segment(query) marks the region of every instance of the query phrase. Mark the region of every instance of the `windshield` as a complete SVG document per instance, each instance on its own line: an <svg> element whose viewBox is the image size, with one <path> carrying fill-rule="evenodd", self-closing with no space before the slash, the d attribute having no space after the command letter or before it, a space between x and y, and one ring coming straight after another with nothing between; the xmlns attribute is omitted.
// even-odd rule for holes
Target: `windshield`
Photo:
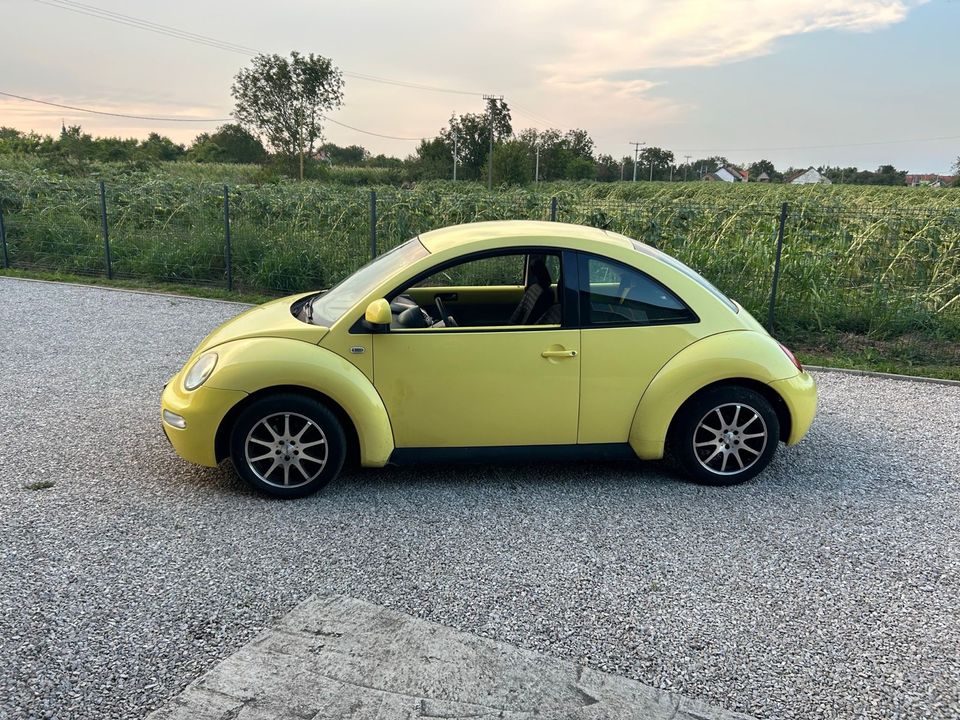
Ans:
<svg viewBox="0 0 960 720"><path fill-rule="evenodd" d="M634 249L649 256L653 257L679 271L699 284L729 307L735 313L739 313L739 306L729 298L722 293L711 283L694 270L678 260L644 243L630 239Z"/></svg>
<svg viewBox="0 0 960 720"><path fill-rule="evenodd" d="M330 326L363 297L404 266L429 254L418 238L414 238L377 257L343 280L328 291L314 299L312 305L312 320L314 324Z"/></svg>

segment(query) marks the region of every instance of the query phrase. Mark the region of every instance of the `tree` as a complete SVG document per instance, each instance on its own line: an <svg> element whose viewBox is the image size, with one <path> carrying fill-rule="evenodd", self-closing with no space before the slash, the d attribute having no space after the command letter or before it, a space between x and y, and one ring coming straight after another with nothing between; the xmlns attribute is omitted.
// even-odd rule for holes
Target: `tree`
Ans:
<svg viewBox="0 0 960 720"><path fill-rule="evenodd" d="M530 153L530 149L528 145L518 140L509 140L496 146L493 158L493 169L494 177L499 184L518 185L527 184L533 180L533 158Z"/></svg>
<svg viewBox="0 0 960 720"><path fill-rule="evenodd" d="M188 159L199 162L247 163L262 164L267 158L267 152L258 138L237 124L227 124L219 128L213 134L207 133L202 133L196 137L187 154Z"/></svg>
<svg viewBox="0 0 960 720"><path fill-rule="evenodd" d="M408 159L409 174L412 179L417 180L444 179L452 178L453 158L452 147L441 136L428 140L421 140L414 155Z"/></svg>
<svg viewBox="0 0 960 720"><path fill-rule="evenodd" d="M764 159L751 163L748 167L749 179L753 181L757 180L761 174L766 173L771 182L778 182L782 180L782 176L775 168L774 164L771 161Z"/></svg>
<svg viewBox="0 0 960 720"><path fill-rule="evenodd" d="M876 182L872 184L887 185L906 185L907 170L898 170L892 165L883 165L877 168L875 175Z"/></svg>
<svg viewBox="0 0 960 720"><path fill-rule="evenodd" d="M855 167L843 167L837 166L835 167L827 166L818 170L834 184L856 184L858 176L862 173Z"/></svg>
<svg viewBox="0 0 960 720"><path fill-rule="evenodd" d="M566 179L575 180L590 180L595 179L597 170L595 161L591 158L577 157L571 157L566 164L564 171L564 175Z"/></svg>
<svg viewBox="0 0 960 720"><path fill-rule="evenodd" d="M586 130L578 129L569 130L564 136L564 146L569 153L575 157L588 160L593 161L593 154L594 144L592 139Z"/></svg>
<svg viewBox="0 0 960 720"><path fill-rule="evenodd" d="M647 171L647 177L654 180L666 180L670 167L674 161L674 155L672 151L653 146L644 148L639 154L638 165L638 175L641 174L640 168L645 168Z"/></svg>
<svg viewBox="0 0 960 720"><path fill-rule="evenodd" d="M91 135L83 133L81 126L63 127L60 136L55 143L55 152L48 157L48 167L64 174L71 174L82 175L88 172L90 161L94 159L95 144Z"/></svg>
<svg viewBox="0 0 960 720"><path fill-rule="evenodd" d="M25 133L9 127L0 127L0 153L41 155L55 152L54 138L48 135L42 136L33 132Z"/></svg>
<svg viewBox="0 0 960 720"><path fill-rule="evenodd" d="M393 156L388 156L382 153L375 156L371 156L365 161L365 165L369 167L392 168L398 169L403 167L403 160Z"/></svg>
<svg viewBox="0 0 960 720"><path fill-rule="evenodd" d="M320 147L319 152L331 165L339 165L358 166L363 164L369 157L369 153L364 147L357 145L341 146L331 143L326 143Z"/></svg>
<svg viewBox="0 0 960 720"><path fill-rule="evenodd" d="M959 176L960 176L960 156L958 156L952 167L953 171ZM960 177L958 177L958 180L960 180Z"/></svg>
<svg viewBox="0 0 960 720"><path fill-rule="evenodd" d="M258 138L238 124L230 123L219 127L213 134L203 133L197 136L188 152L188 158L199 162L250 163L261 164L266 160L267 154L266 150Z"/></svg>
<svg viewBox="0 0 960 720"><path fill-rule="evenodd" d="M327 58L312 54L303 56L294 50L288 59L278 55L258 55L253 59L251 67L242 69L236 76L231 91L235 101L234 115L241 125L255 133L263 135L273 150L290 158L299 156L300 180L304 178L304 157L313 154L316 143L322 139L323 113L341 107L343 95L343 81L341 71Z"/></svg>
<svg viewBox="0 0 960 720"><path fill-rule="evenodd" d="M597 157L596 164L596 180L600 182L612 182L621 180L621 175L622 163L608 154L602 154Z"/></svg>
<svg viewBox="0 0 960 720"><path fill-rule="evenodd" d="M177 160L185 154L185 149L183 145L176 144L168 137L162 136L155 132L150 132L148 138L140 143L139 148L143 157L148 160L165 161Z"/></svg>

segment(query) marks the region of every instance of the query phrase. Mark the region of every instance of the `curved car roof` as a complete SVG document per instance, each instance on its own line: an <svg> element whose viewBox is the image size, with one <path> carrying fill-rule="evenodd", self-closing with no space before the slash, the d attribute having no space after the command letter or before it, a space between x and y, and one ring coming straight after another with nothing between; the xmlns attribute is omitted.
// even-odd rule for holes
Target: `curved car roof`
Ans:
<svg viewBox="0 0 960 720"><path fill-rule="evenodd" d="M494 221L471 223L447 227L420 234L419 239L431 254L471 243L498 239L513 240L528 238L541 240L564 239L601 243L628 248L632 247L631 241L624 236L601 229L572 224L554 222L514 220L510 221Z"/></svg>

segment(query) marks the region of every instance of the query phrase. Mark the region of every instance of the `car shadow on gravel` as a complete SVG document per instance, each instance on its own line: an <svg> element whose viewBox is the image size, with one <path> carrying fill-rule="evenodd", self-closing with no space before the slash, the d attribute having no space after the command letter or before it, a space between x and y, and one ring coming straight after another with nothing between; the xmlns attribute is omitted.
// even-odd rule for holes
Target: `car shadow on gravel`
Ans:
<svg viewBox="0 0 960 720"><path fill-rule="evenodd" d="M382 499L386 495L411 498L410 489L488 493L493 490L517 491L524 489L576 492L617 490L671 495L698 492L728 492L733 489L694 484L670 459L655 461L627 460L600 460L497 463L429 463L378 468L345 467L340 477L314 497L353 495L374 492ZM781 447L769 467L757 477L737 487L754 495L777 494L788 491L801 495L807 492L839 489L850 482L841 479L855 467L859 478L888 462L880 438L867 435L828 416L818 420L807 439L794 448ZM250 488L237 474L230 461L225 461L216 469L195 467L181 476L184 482L206 486L209 493L272 500Z"/></svg>

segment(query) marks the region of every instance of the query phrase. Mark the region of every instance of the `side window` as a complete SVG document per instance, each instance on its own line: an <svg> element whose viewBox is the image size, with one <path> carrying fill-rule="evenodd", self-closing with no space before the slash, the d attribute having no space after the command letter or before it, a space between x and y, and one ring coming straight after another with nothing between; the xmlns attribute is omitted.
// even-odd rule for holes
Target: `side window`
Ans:
<svg viewBox="0 0 960 720"><path fill-rule="evenodd" d="M462 287L519 286L523 285L525 262L525 254L511 254L499 256L475 259L442 270L427 277L416 283L413 287L418 288L445 287Z"/></svg>
<svg viewBox="0 0 960 720"><path fill-rule="evenodd" d="M562 290L560 253L553 251L532 252L515 250L501 254L470 258L451 266L436 270L412 284L399 288L388 297L393 315L392 326L398 329L424 329L458 327L560 326L562 321Z"/></svg>
<svg viewBox="0 0 960 720"><path fill-rule="evenodd" d="M634 324L639 325L683 323L696 321L694 314L678 297L663 285L644 273L616 262L586 255L580 255L580 299L582 324L594 326Z"/></svg>

